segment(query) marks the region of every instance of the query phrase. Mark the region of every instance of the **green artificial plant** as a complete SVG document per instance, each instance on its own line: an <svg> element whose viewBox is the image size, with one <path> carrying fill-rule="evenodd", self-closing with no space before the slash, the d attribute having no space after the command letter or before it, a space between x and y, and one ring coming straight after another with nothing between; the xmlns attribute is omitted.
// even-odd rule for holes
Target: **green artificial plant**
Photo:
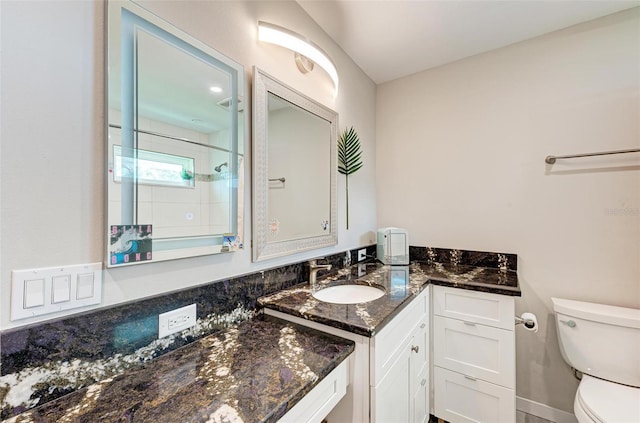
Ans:
<svg viewBox="0 0 640 423"><path fill-rule="evenodd" d="M357 132L352 127L347 130L346 128L338 140L338 171L345 176L346 184L346 228L349 229L349 190L348 177L360 169L363 165L361 158L361 155L359 139Z"/></svg>

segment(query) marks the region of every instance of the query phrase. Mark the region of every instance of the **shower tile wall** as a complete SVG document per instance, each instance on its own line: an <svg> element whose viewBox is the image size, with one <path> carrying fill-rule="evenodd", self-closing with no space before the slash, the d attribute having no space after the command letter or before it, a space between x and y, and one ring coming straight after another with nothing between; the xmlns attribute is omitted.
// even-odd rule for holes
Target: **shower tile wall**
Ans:
<svg viewBox="0 0 640 423"><path fill-rule="evenodd" d="M177 140L140 133L138 137L138 148L193 159L195 163L194 187L169 187L142 183L138 185L138 220L141 224L153 222L153 237L195 236L230 232L229 219L231 179L227 167L220 172L215 172L214 167L230 160L229 153ZM211 140L218 143L224 138L224 134L210 134L187 129L146 118L139 118L139 128L179 138L184 138L208 145ZM120 221L120 184L109 178L109 216L113 222ZM119 129L110 128L109 171L113 175L113 156L112 145L121 145ZM110 123L120 124L119 111L109 110Z"/></svg>

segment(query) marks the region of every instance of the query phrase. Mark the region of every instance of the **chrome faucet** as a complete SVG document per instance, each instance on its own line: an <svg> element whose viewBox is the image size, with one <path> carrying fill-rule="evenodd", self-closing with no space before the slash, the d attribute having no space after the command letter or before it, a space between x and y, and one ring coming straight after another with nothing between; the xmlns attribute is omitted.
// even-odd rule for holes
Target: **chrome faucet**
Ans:
<svg viewBox="0 0 640 423"><path fill-rule="evenodd" d="M323 270L329 270L333 267L332 266L331 264L322 265L316 263L318 262L314 259L309 261L309 268L310 272L309 277L309 282L311 286L311 287L315 289L316 279L318 271Z"/></svg>

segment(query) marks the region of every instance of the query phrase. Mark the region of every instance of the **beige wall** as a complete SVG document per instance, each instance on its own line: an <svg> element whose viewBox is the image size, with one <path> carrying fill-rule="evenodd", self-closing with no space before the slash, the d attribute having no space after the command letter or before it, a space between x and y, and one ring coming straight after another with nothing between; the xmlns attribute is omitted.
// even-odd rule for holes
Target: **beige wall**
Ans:
<svg viewBox="0 0 640 423"><path fill-rule="evenodd" d="M517 312L532 311L539 317L540 331L536 334L517 328L517 395L570 412L577 383L560 356L550 300L552 296L640 308L640 159L639 154L559 161L553 166L545 165L544 156L640 147L640 14L637 8L378 86L376 136L378 226L402 225L408 228L412 245L518 253L522 298L516 301Z"/></svg>
<svg viewBox="0 0 640 423"><path fill-rule="evenodd" d="M103 261L106 229L104 180L105 174L104 143L105 132L104 63L104 4L99 1L0 1L1 30L0 177L0 328L4 329L48 318L9 322L11 270ZM351 223L349 232L344 228L344 178L338 178L339 220L339 246L332 247L255 264L251 263L251 249L229 254L142 265L104 271L103 306L126 302L223 278L358 247L372 242L375 229L375 188L371 182L375 177L375 85L295 2L197 1L144 1L139 3L166 20L244 65L247 78L251 78L253 64L339 113L340 129L353 125L359 131L364 153L365 167L350 179ZM336 63L340 79L340 91L335 99L331 79L320 68L304 76L297 71L292 52L279 47L257 43L257 20L265 20L303 34L327 51ZM251 208L246 206L244 218L245 238L250 239ZM251 191L246 189L244 203L250 205ZM250 168L246 166L245 181L251 181Z"/></svg>

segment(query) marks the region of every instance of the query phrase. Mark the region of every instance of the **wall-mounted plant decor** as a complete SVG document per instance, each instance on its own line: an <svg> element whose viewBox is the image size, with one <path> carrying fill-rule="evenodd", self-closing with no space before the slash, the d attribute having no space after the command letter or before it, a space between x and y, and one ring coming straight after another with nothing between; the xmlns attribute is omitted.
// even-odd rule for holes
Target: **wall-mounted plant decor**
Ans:
<svg viewBox="0 0 640 423"><path fill-rule="evenodd" d="M357 132L352 127L347 130L346 128L338 140L338 171L345 176L346 184L346 228L349 229L349 190L348 177L360 169L364 165L361 159L361 155L359 139Z"/></svg>

